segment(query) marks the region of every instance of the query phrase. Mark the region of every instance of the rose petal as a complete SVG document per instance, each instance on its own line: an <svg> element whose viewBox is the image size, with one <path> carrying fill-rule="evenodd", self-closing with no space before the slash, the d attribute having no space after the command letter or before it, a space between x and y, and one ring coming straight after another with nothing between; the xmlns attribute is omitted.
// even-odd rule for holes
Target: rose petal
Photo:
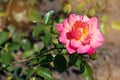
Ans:
<svg viewBox="0 0 120 80"><path fill-rule="evenodd" d="M92 47L91 46L87 52L88 55L92 55L95 51L96 50Z"/></svg>
<svg viewBox="0 0 120 80"><path fill-rule="evenodd" d="M63 23L64 27L67 27L65 28L69 27L68 19L65 19Z"/></svg>
<svg viewBox="0 0 120 80"><path fill-rule="evenodd" d="M81 53L85 53L89 50L90 46L91 45L84 45L86 46L80 45L78 49L77 48L77 52L83 54Z"/></svg>
<svg viewBox="0 0 120 80"><path fill-rule="evenodd" d="M70 44L69 40L66 45L66 48L70 54L74 54L72 53L76 52L76 49L70 45Z"/></svg>
<svg viewBox="0 0 120 80"><path fill-rule="evenodd" d="M63 30L63 24L56 24L56 26L59 32Z"/></svg>
<svg viewBox="0 0 120 80"><path fill-rule="evenodd" d="M92 32L93 34L94 30L95 32L98 27L99 29L97 18L95 17L93 18L92 18L88 21L87 22L89 25L89 32Z"/></svg>
<svg viewBox="0 0 120 80"><path fill-rule="evenodd" d="M82 20L82 22L85 22L89 20L89 19L85 14L84 16L80 16L80 17Z"/></svg>
<svg viewBox="0 0 120 80"><path fill-rule="evenodd" d="M77 40L73 39L71 41L71 46L72 46L76 48L77 48L81 45L80 41L75 41Z"/></svg>
<svg viewBox="0 0 120 80"><path fill-rule="evenodd" d="M65 37L61 36L60 35L59 40L60 42L64 44L68 43L67 42L67 39Z"/></svg>
<svg viewBox="0 0 120 80"><path fill-rule="evenodd" d="M96 30L92 37L90 44L93 48L97 48L97 47L101 46L104 40L103 36L101 35L103 34L101 34L99 29L96 29Z"/></svg>
<svg viewBox="0 0 120 80"><path fill-rule="evenodd" d="M80 17L77 15L74 14L70 15L70 16L68 20L69 20L70 27L73 27L74 23L79 20L80 20Z"/></svg>

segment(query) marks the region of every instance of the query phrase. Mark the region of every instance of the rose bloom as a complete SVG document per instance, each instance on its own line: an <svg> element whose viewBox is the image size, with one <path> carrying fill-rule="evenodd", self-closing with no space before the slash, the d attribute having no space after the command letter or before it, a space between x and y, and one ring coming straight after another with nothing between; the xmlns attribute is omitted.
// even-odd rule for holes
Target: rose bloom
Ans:
<svg viewBox="0 0 120 80"><path fill-rule="evenodd" d="M86 53L90 55L94 53L96 48L102 45L102 44L104 40L99 28L97 19L96 17L90 18L89 18L86 16L85 15L83 16L72 14L68 17L70 18L65 19L63 23L60 23L56 25L57 28L60 33L59 40L62 44L65 44L66 48L70 54L72 54L76 52L81 54Z"/></svg>

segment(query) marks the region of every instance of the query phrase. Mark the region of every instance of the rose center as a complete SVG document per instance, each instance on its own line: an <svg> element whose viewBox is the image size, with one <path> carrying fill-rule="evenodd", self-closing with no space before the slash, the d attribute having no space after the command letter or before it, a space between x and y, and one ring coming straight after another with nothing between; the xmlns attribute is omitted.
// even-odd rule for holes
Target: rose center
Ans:
<svg viewBox="0 0 120 80"><path fill-rule="evenodd" d="M76 21L72 28L67 34L67 38L70 39L74 39L82 41L85 39L88 33L88 24L86 22Z"/></svg>

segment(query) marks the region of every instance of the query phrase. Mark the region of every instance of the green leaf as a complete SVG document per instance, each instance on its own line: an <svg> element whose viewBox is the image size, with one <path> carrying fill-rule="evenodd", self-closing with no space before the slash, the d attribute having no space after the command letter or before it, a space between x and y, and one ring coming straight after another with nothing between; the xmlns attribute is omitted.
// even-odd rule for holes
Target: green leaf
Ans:
<svg viewBox="0 0 120 80"><path fill-rule="evenodd" d="M21 43L22 44L22 48L25 50L29 50L32 49L32 45L30 41L27 39L23 39Z"/></svg>
<svg viewBox="0 0 120 80"><path fill-rule="evenodd" d="M44 55L47 51L47 49L48 48L44 47L40 50L40 55Z"/></svg>
<svg viewBox="0 0 120 80"><path fill-rule="evenodd" d="M8 38L9 36L8 37L8 32L3 31L1 32L0 33L0 45L5 42Z"/></svg>
<svg viewBox="0 0 120 80"><path fill-rule="evenodd" d="M65 20L64 19L61 15L58 20L59 23L61 23Z"/></svg>
<svg viewBox="0 0 120 80"><path fill-rule="evenodd" d="M33 55L33 51L31 50L26 50L23 54L24 57L27 58L32 56Z"/></svg>
<svg viewBox="0 0 120 80"><path fill-rule="evenodd" d="M78 59L75 65L79 68L80 68L80 72L82 76L83 76L85 80L94 80L93 77L93 73L92 69L89 65L85 60L81 58L82 59Z"/></svg>
<svg viewBox="0 0 120 80"><path fill-rule="evenodd" d="M18 50L20 48L20 44L17 42L13 42L14 43L10 43L8 46L8 49L11 51Z"/></svg>
<svg viewBox="0 0 120 80"><path fill-rule="evenodd" d="M41 67L39 67L37 71L37 74L42 77L45 79L43 80L53 80L52 76L52 72L47 68Z"/></svg>
<svg viewBox="0 0 120 80"><path fill-rule="evenodd" d="M10 72L14 71L15 67L14 65L11 65L7 67L7 70Z"/></svg>
<svg viewBox="0 0 120 80"><path fill-rule="evenodd" d="M3 53L1 55L2 63L7 64L8 65L12 63L13 59L9 52L5 51L3 51Z"/></svg>
<svg viewBox="0 0 120 80"><path fill-rule="evenodd" d="M30 60L30 63L27 65L31 66L35 66L34 65L38 64L38 62L37 58L35 59Z"/></svg>
<svg viewBox="0 0 120 80"><path fill-rule="evenodd" d="M91 17L95 16L96 13L95 8L90 8L88 12L88 15Z"/></svg>
<svg viewBox="0 0 120 80"><path fill-rule="evenodd" d="M112 21L112 28L117 29L115 30L120 30L120 21Z"/></svg>
<svg viewBox="0 0 120 80"><path fill-rule="evenodd" d="M46 34L44 37L44 47L47 47L49 44L52 38L52 35L50 34Z"/></svg>
<svg viewBox="0 0 120 80"><path fill-rule="evenodd" d="M40 21L40 17L41 18L39 13L40 12L32 8L29 8L28 15L29 21L35 22L35 23Z"/></svg>
<svg viewBox="0 0 120 80"><path fill-rule="evenodd" d="M93 53L95 54L90 55L90 59L95 60L98 58L98 54L97 53Z"/></svg>
<svg viewBox="0 0 120 80"><path fill-rule="evenodd" d="M52 10L48 12L47 12L44 17L44 23L47 24L48 24L48 21L49 23L54 13L54 11Z"/></svg>
<svg viewBox="0 0 120 80"><path fill-rule="evenodd" d="M21 43L22 41L22 32L20 31L15 31L12 38L13 40L13 42L17 42Z"/></svg>
<svg viewBox="0 0 120 80"><path fill-rule="evenodd" d="M81 61L82 60L78 59L75 64L75 67L76 65L79 69L80 68L81 62Z"/></svg>
<svg viewBox="0 0 120 80"><path fill-rule="evenodd" d="M35 43L33 46L34 52L39 52L41 49L39 45L40 44Z"/></svg>
<svg viewBox="0 0 120 80"><path fill-rule="evenodd" d="M47 47L52 39L52 35L49 30L48 27L45 31L45 35L43 40L44 42L44 47Z"/></svg>
<svg viewBox="0 0 120 80"><path fill-rule="evenodd" d="M83 71L82 75L85 79L86 80L94 80L93 76L93 72L92 69L86 61L84 67L83 65L84 69L84 73Z"/></svg>
<svg viewBox="0 0 120 80"><path fill-rule="evenodd" d="M108 24L102 23L101 24L100 28L103 34L106 34L108 31Z"/></svg>
<svg viewBox="0 0 120 80"><path fill-rule="evenodd" d="M61 73L64 72L67 68L67 62L64 56L60 54L59 54L55 56L54 61L54 65L56 70L59 70L57 71Z"/></svg>
<svg viewBox="0 0 120 80"><path fill-rule="evenodd" d="M77 12L79 13L84 10L85 4L85 2L81 2L80 5L79 3L76 9Z"/></svg>
<svg viewBox="0 0 120 80"><path fill-rule="evenodd" d="M61 53L64 54L68 54L68 51L66 49L62 49Z"/></svg>
<svg viewBox="0 0 120 80"><path fill-rule="evenodd" d="M51 33L56 34L55 36L58 36L59 33L55 25L57 23L54 23L54 26L51 27Z"/></svg>
<svg viewBox="0 0 120 80"><path fill-rule="evenodd" d="M14 71L14 74L17 78L21 78L18 76L20 76L23 70L23 68L21 67L16 67Z"/></svg>
<svg viewBox="0 0 120 80"><path fill-rule="evenodd" d="M69 3L64 3L62 7L64 13L65 13L69 14L71 11L71 4Z"/></svg>
<svg viewBox="0 0 120 80"><path fill-rule="evenodd" d="M103 16L102 17L102 21L105 23L109 18L109 16L105 15Z"/></svg>
<svg viewBox="0 0 120 80"><path fill-rule="evenodd" d="M102 4L103 5L101 1L102 0L98 0L97 3L96 3L99 8L101 8Z"/></svg>
<svg viewBox="0 0 120 80"><path fill-rule="evenodd" d="M77 62L78 57L73 54L74 55L70 55L69 58L70 59L68 65L68 66L72 66L75 65L76 61Z"/></svg>
<svg viewBox="0 0 120 80"><path fill-rule="evenodd" d="M11 24L7 26L9 27L8 28L9 32L14 33L15 31L15 26Z"/></svg>
<svg viewBox="0 0 120 80"><path fill-rule="evenodd" d="M52 60L53 62L53 56L49 54L47 54L46 56L45 54L45 58L39 63L44 64L46 64L51 62ZM40 58L40 60L41 60L41 59Z"/></svg>
<svg viewBox="0 0 120 80"><path fill-rule="evenodd" d="M34 68L30 68L27 73L27 79L28 79L34 74L36 70Z"/></svg>
<svg viewBox="0 0 120 80"><path fill-rule="evenodd" d="M57 38L53 38L54 36L53 34L52 36L52 43L56 45L60 44L59 43L59 42Z"/></svg>
<svg viewBox="0 0 120 80"><path fill-rule="evenodd" d="M40 25L36 26L33 30L32 35L34 37L39 37L40 32L44 30L45 28L44 27L46 26Z"/></svg>
<svg viewBox="0 0 120 80"><path fill-rule="evenodd" d="M55 47L57 48L64 48L66 47L62 44L60 44Z"/></svg>
<svg viewBox="0 0 120 80"><path fill-rule="evenodd" d="M47 56L41 56L43 57L39 57L39 61L40 63L47 58L45 57Z"/></svg>

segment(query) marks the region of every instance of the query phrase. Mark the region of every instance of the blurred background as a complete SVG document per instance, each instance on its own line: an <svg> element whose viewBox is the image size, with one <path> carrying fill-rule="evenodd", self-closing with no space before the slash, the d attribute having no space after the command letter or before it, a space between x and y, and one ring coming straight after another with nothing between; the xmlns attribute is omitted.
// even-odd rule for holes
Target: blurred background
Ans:
<svg viewBox="0 0 120 80"><path fill-rule="evenodd" d="M99 55L98 59L90 62L91 66L93 67L94 75L95 80L120 80L120 75L119 77L120 71L120 27L120 0L0 0L0 31L9 30L9 26L11 26L11 25L15 27L18 32L19 30L25 32L25 36L30 34L32 29L34 28L34 25L42 23L42 19L46 12L47 13L49 11L54 10L56 14L54 15L55 17L61 15L65 17L72 13L74 13L82 15L87 15L90 17L91 17L95 16L99 18L99 23L100 27L105 39L104 43L97 51L98 55ZM74 71L73 69L77 69L73 67L67 70L68 71L61 74L60 75L57 71L53 71L53 74L56 79L57 80L82 80L81 76L75 72ZM6 80L6 78L1 72L0 75L0 80ZM31 15L37 15L42 18L40 20L36 18L31 17ZM32 12L36 13L37 14L32 14ZM32 10L35 9L36 11ZM35 12L38 11L38 13Z"/></svg>

